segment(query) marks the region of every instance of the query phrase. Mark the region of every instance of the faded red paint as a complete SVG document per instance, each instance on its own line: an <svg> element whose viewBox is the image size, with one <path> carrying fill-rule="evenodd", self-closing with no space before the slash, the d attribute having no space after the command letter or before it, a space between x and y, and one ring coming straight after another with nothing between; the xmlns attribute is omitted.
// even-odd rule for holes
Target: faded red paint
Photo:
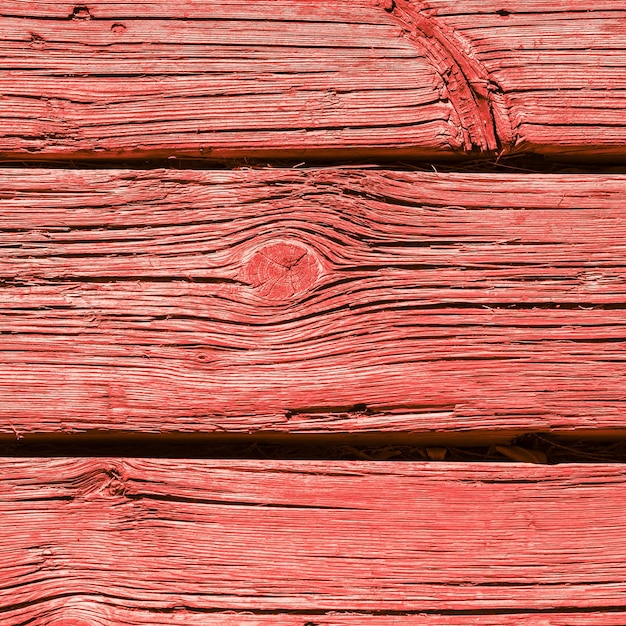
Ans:
<svg viewBox="0 0 626 626"><path fill-rule="evenodd" d="M447 442L454 433L477 432L485 443L536 430L624 433L625 177L440 174L368 169L188 171L75 170L73 159L192 158L223 162L225 158L372 161L532 152L564 159L625 158L626 105L623 7L615 0L526 0L356 0L345 3L316 0L89 1L0 0L0 161L54 160L69 169L0 170L0 433L12 437L85 431L370 435ZM603 465L538 467L524 465L78 459L0 459L0 612L2 625L81 626L147 625L314 626L624 624L624 467ZM544 463L541 453L511 446L496 448L511 459ZM443 457L445 450L430 447L429 458Z"/></svg>
<svg viewBox="0 0 626 626"><path fill-rule="evenodd" d="M551 466L481 463L248 461L135 459L0 459L0 518L5 521L0 539L0 611L7 626L28 623L59 626L201 624L318 625L501 624L551 624L618 624L626 618L620 604L626 575L626 480L622 466L598 464Z"/></svg>
<svg viewBox="0 0 626 626"><path fill-rule="evenodd" d="M303 433L501 432L505 438L527 431L583 429L623 429L624 339L622 305L625 297L624 242L626 176L589 176L445 174L328 168L311 170L179 171L112 171L7 170L2 174L0 275L5 285L0 290L0 429L7 435L77 430Z"/></svg>
<svg viewBox="0 0 626 626"><path fill-rule="evenodd" d="M523 8L509 0L353 0L347 4L326 0L195 1L190 5L172 0L148 0L138 3L98 0L86 4L64 1L0 0L0 66L7 68L0 73L0 159L33 160L191 157L218 161L226 158L297 159L429 159L467 152L470 156L533 152L565 158L624 157L626 141L626 100L620 78L625 73L622 6L617 0L589 1L525 0Z"/></svg>

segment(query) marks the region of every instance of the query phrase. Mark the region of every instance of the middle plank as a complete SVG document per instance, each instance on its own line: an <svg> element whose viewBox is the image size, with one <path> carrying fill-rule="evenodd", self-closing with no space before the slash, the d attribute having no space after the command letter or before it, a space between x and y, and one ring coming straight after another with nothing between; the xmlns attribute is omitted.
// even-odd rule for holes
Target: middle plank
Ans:
<svg viewBox="0 0 626 626"><path fill-rule="evenodd" d="M311 170L124 171L6 170L0 179L0 434L88 431L278 433L456 432L487 429L512 434L531 431L623 428L622 408L626 378L626 176L589 176L448 174L327 168Z"/></svg>

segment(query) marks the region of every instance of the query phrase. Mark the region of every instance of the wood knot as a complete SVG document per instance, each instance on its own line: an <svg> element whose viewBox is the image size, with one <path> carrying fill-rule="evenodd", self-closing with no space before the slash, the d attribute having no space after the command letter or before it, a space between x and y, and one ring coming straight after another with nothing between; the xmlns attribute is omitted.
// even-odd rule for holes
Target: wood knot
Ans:
<svg viewBox="0 0 626 626"><path fill-rule="evenodd" d="M317 281L322 269L320 261L316 253L302 243L288 240L275 240L263 244L254 250L243 266L242 281L255 288L260 296L276 301L291 300L307 292Z"/></svg>

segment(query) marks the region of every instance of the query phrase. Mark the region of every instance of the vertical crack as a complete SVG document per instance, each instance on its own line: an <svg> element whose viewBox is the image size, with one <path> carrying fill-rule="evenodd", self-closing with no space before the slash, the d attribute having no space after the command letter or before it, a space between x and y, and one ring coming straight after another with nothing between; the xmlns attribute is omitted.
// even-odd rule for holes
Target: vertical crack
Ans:
<svg viewBox="0 0 626 626"><path fill-rule="evenodd" d="M411 41L417 43L429 57L444 84L443 97L448 99L458 118L454 122L460 129L462 147L468 151L494 151L507 152L515 142L502 90L478 59L469 42L453 29L436 20L435 11L413 0L395 0L390 13L400 22Z"/></svg>

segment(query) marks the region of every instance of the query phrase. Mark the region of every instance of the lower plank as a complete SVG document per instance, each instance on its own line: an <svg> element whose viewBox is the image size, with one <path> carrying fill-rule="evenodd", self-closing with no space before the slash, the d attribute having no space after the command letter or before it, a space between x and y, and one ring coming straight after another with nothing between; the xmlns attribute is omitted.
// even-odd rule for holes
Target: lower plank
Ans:
<svg viewBox="0 0 626 626"><path fill-rule="evenodd" d="M46 608L42 618L26 622L38 626L166 626L173 625L196 626L402 626L406 625L455 626L623 626L626 614L622 612L593 611L588 613L540 613L454 614L441 615L425 613L401 613L390 615L363 612L357 613L349 612L297 613L271 612L266 614L238 611L194 611L182 607L164 611L145 611L104 605L96 601L80 600L75 602L64 600L55 604L57 608ZM29 616L35 613L32 609L23 613ZM16 626L25 622L6 622Z"/></svg>
<svg viewBox="0 0 626 626"><path fill-rule="evenodd" d="M309 170L139 171L6 170L0 178L0 432L6 436L97 430L103 431L302 434L497 431L511 433L568 429L615 430L624 428L626 265L626 176L579 176L446 174L331 168Z"/></svg>
<svg viewBox="0 0 626 626"><path fill-rule="evenodd" d="M183 624L386 625L404 623L463 624L624 624L626 564L626 467L619 465L534 466L511 464L458 464L279 461L187 461L131 459L29 459L0 460L0 564L0 612L3 624L107 625L112 624Z"/></svg>

